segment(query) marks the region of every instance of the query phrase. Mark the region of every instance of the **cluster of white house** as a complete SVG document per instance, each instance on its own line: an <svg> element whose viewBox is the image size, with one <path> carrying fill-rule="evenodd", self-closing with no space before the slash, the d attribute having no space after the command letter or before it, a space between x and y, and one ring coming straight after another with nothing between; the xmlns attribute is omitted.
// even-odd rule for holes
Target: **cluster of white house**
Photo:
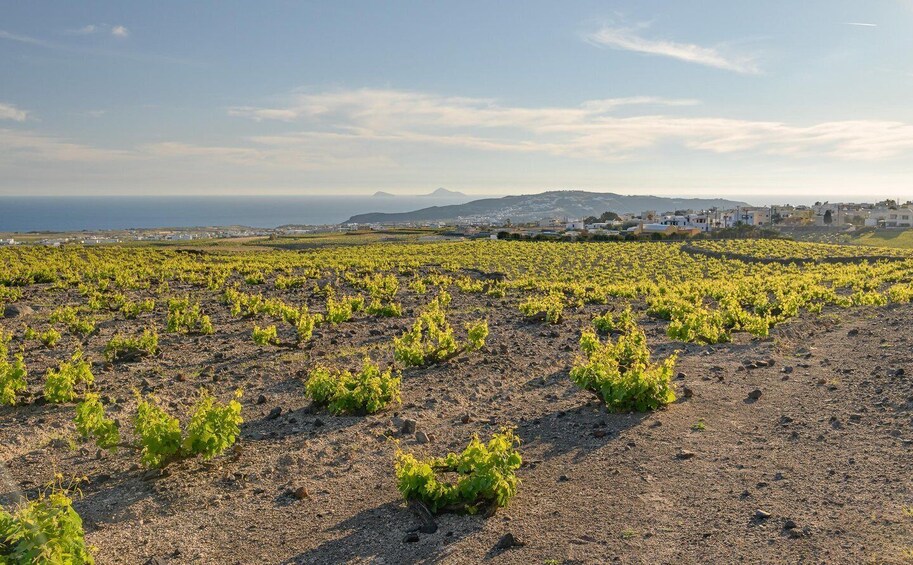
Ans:
<svg viewBox="0 0 913 565"><path fill-rule="evenodd" d="M682 232L694 234L742 225L753 226L799 226L844 227L848 225L889 228L913 228L913 203L898 205L893 201L884 201L873 204L833 203L819 203L809 206L796 206L790 205L758 207L745 207L725 210L685 211L659 214L655 211L645 211L639 214L627 214L612 222L587 223L582 220L567 221L564 228L568 231L618 232L621 227L627 225L626 231L640 233L671 233Z"/></svg>

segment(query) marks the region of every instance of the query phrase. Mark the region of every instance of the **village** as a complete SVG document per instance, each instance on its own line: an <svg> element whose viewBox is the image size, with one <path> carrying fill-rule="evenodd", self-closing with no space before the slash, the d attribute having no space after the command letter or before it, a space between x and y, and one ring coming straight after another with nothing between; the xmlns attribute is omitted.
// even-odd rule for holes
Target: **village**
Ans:
<svg viewBox="0 0 913 565"><path fill-rule="evenodd" d="M821 228L817 231L846 231L858 228L913 228L913 201L900 205L894 200L885 200L875 203L816 203L812 205L781 205L744 207L731 209L683 210L660 212L649 210L638 213L617 214L610 211L585 218L546 218L533 222L512 222L509 218L484 216L460 218L454 222L421 222L405 224L345 224L342 229L369 229L378 230L397 227L451 228L464 235L496 238L508 236L573 238L584 234L601 236L648 235L690 237L740 226L786 230L808 228Z"/></svg>

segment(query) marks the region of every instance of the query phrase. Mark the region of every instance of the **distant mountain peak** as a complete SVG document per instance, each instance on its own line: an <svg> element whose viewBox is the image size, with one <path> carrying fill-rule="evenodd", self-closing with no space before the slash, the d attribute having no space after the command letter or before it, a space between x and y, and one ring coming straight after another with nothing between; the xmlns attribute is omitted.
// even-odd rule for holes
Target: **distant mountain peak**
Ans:
<svg viewBox="0 0 913 565"><path fill-rule="evenodd" d="M391 193L382 191L376 191L372 196L372 197L383 198L388 198L395 197L395 195Z"/></svg>
<svg viewBox="0 0 913 565"><path fill-rule="evenodd" d="M467 196L464 193L456 191L452 191L442 187L440 187L435 190L429 194L424 196L431 197L463 197Z"/></svg>

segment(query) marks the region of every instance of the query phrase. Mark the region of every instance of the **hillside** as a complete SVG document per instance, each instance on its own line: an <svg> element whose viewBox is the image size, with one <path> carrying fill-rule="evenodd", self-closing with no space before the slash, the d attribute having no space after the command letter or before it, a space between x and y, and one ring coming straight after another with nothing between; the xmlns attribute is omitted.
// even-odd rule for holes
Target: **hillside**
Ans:
<svg viewBox="0 0 913 565"><path fill-rule="evenodd" d="M646 210L654 210L658 212L685 209L729 208L748 205L747 203L721 199L676 198L579 191L551 191L538 194L511 196L476 200L463 204L429 207L402 213L369 213L352 216L347 223L404 223L430 221L447 221L472 218L495 220L530 221L554 217L578 218L610 211L618 213L637 213Z"/></svg>

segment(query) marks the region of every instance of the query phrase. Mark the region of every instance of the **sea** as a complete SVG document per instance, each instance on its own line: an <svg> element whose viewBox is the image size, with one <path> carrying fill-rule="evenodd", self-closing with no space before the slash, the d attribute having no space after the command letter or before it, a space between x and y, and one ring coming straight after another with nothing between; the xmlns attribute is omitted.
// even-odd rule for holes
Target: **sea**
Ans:
<svg viewBox="0 0 913 565"><path fill-rule="evenodd" d="M444 197L420 196L147 196L87 196L79 197L23 196L0 196L0 232L11 232L116 230L138 228L185 228L215 226L243 226L261 228L272 228L285 225L325 225L342 223L353 215L374 212L404 212L434 206L466 203L474 198L460 195Z"/></svg>

